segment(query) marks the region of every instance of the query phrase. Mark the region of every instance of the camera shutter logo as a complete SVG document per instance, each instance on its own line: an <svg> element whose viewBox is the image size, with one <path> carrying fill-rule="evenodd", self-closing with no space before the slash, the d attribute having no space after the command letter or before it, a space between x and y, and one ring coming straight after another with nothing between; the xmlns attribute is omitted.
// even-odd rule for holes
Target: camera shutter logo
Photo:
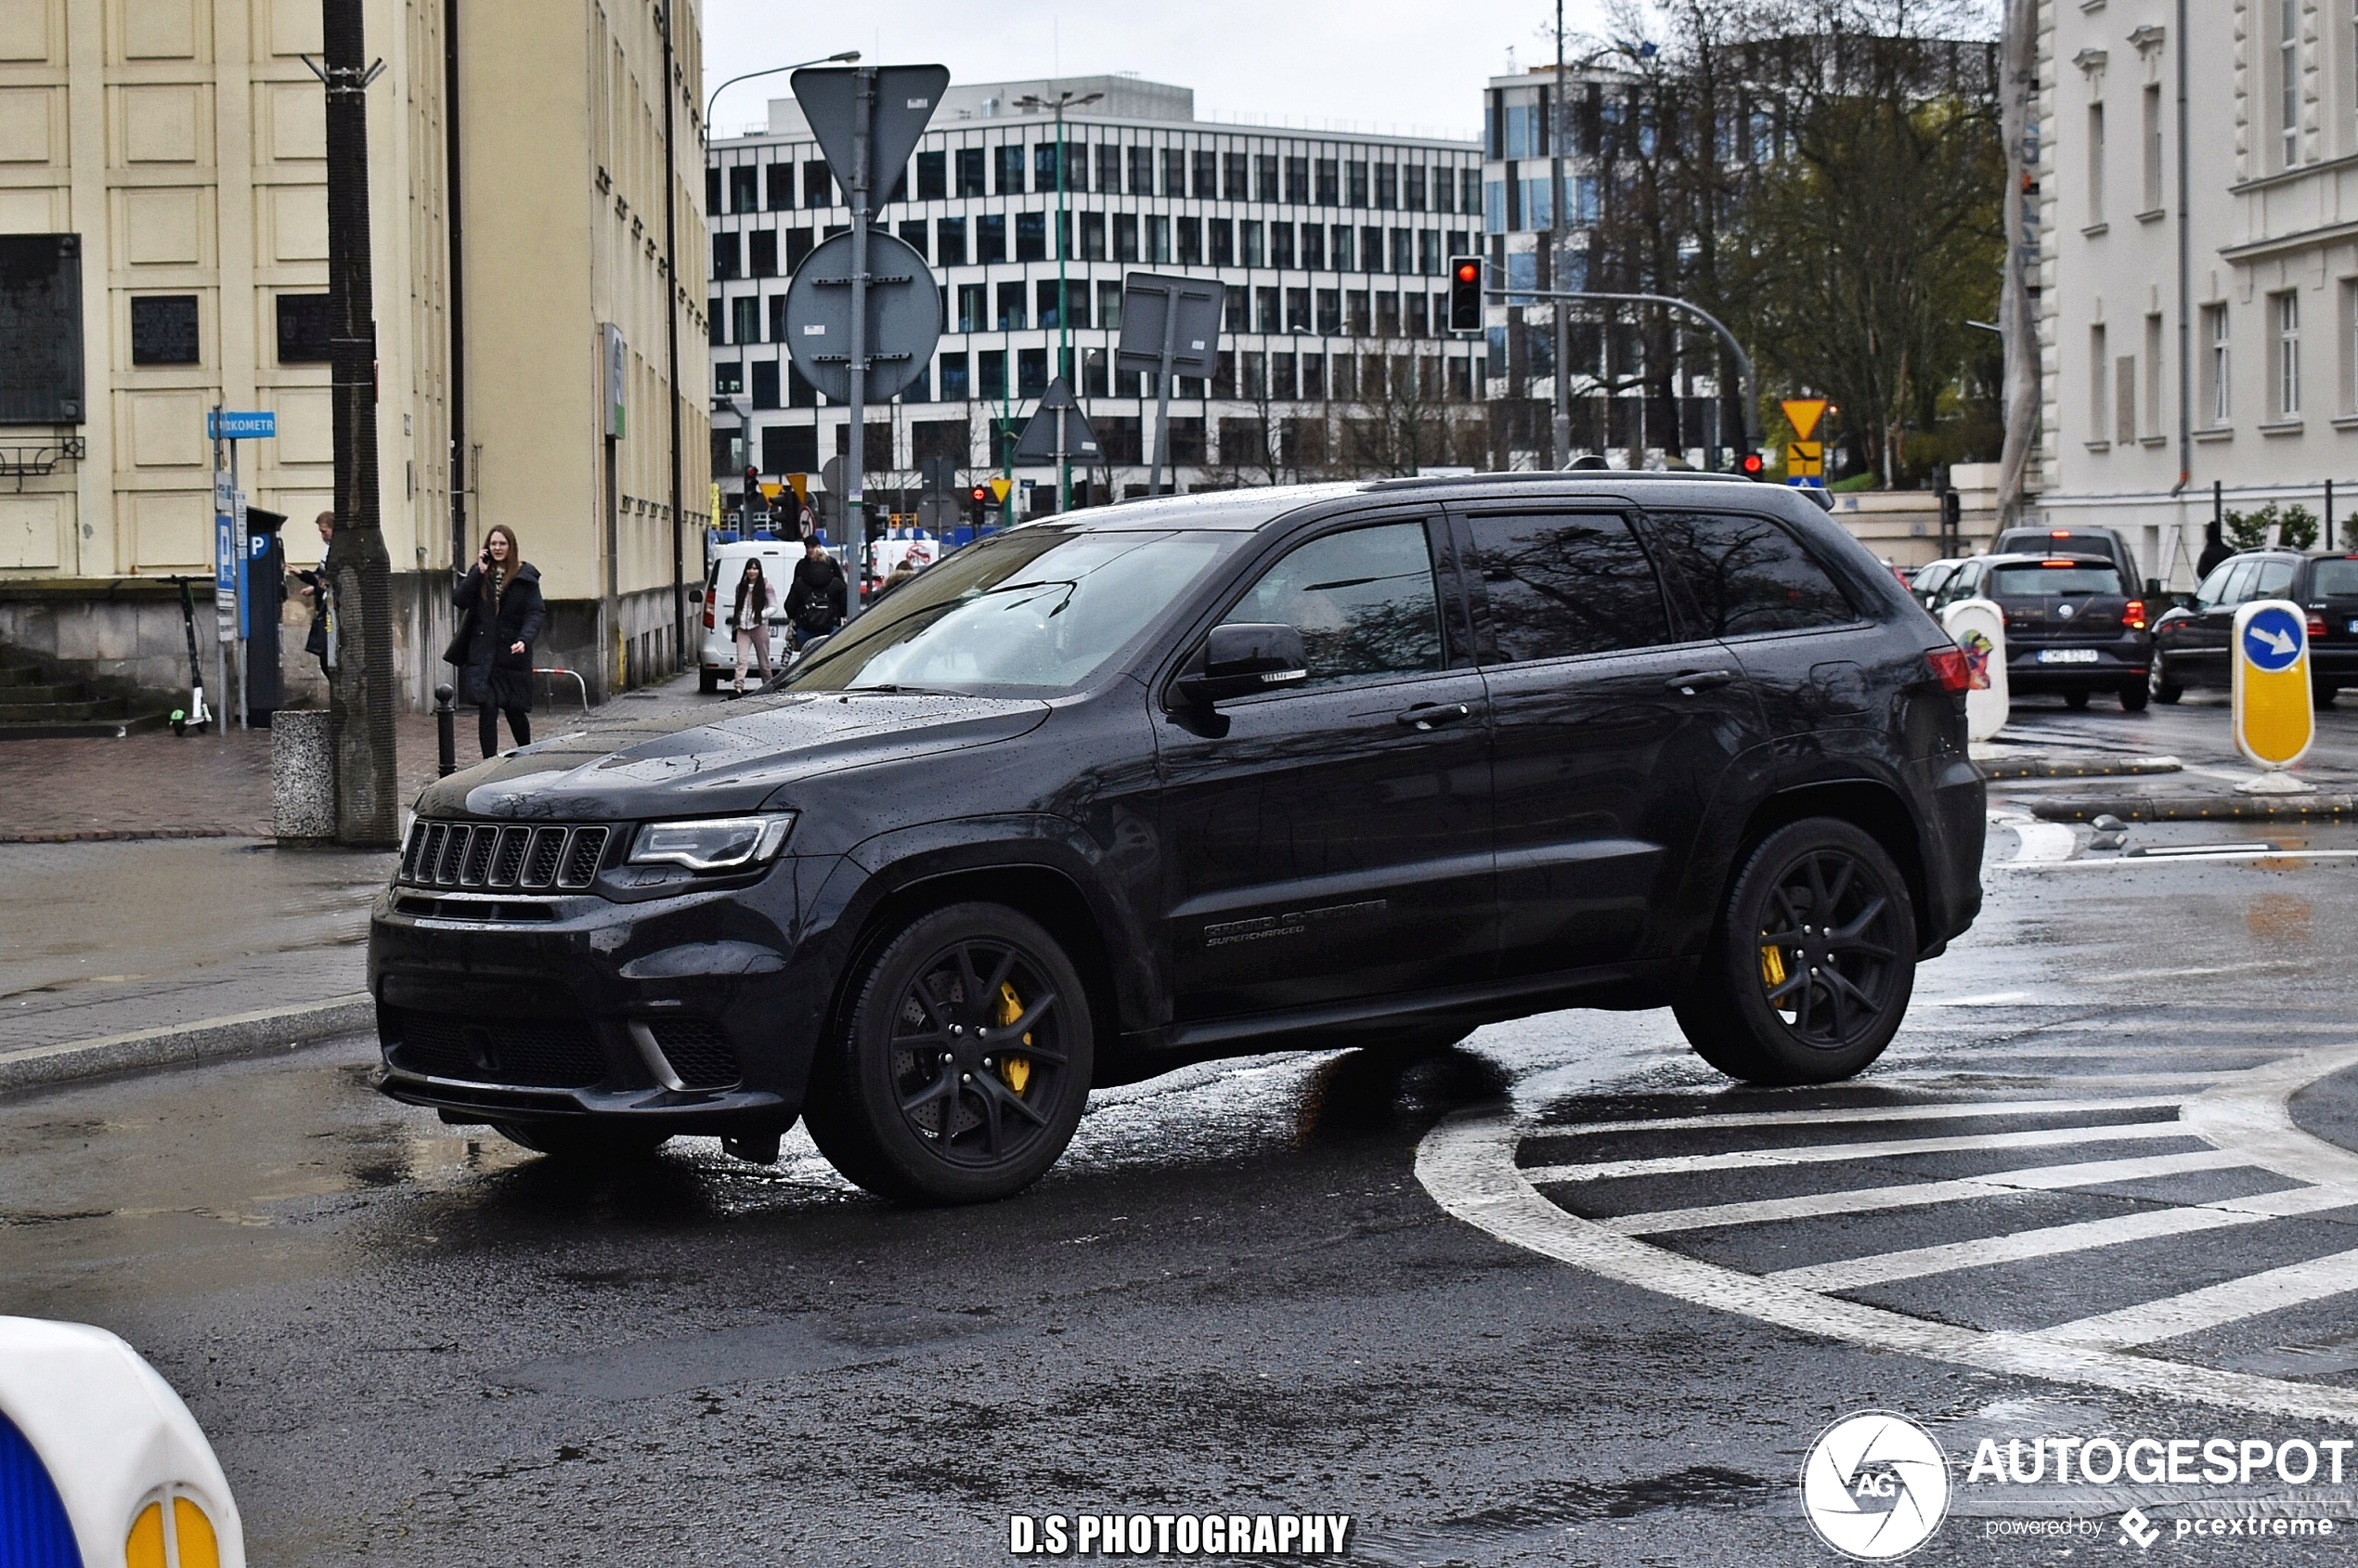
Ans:
<svg viewBox="0 0 2358 1568"><path fill-rule="evenodd" d="M1866 1562L1901 1558L1929 1539L1941 1523L1950 1500L1950 1475L1945 1455L1925 1429L1904 1417L1884 1412L1864 1412L1840 1419L1820 1435L1805 1460L1800 1484L1804 1511L1820 1538L1838 1552Z"/></svg>

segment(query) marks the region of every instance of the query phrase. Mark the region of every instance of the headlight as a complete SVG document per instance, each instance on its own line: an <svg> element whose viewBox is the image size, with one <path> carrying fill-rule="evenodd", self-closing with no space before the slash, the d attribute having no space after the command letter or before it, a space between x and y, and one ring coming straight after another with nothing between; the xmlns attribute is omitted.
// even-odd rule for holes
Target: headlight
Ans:
<svg viewBox="0 0 2358 1568"><path fill-rule="evenodd" d="M783 813L644 824L628 859L631 864L676 864L696 872L737 871L763 864L775 858L785 843L795 821L795 813Z"/></svg>

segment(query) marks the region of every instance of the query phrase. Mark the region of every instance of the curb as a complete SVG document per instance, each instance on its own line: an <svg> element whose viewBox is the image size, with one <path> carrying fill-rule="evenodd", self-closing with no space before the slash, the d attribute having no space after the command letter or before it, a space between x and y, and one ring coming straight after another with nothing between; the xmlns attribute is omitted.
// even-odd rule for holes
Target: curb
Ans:
<svg viewBox="0 0 2358 1568"><path fill-rule="evenodd" d="M166 1067L263 1054L304 1045L371 1029L375 1019L374 1000L365 992L341 996L325 1002L279 1007L100 1038L60 1043L0 1053L0 1092L29 1089L135 1069Z"/></svg>
<svg viewBox="0 0 2358 1568"><path fill-rule="evenodd" d="M2183 764L2174 757L2131 758L2083 763L2050 757L2023 758L2015 761L1976 760L1986 780L1993 782L2054 779L2131 777L2183 772Z"/></svg>
<svg viewBox="0 0 2358 1568"><path fill-rule="evenodd" d="M2247 797L2204 795L2048 798L2027 804L2028 811L2041 821L2083 823L2106 813L2127 822L2256 821L2358 821L2358 795L2321 794L2294 797Z"/></svg>
<svg viewBox="0 0 2358 1568"><path fill-rule="evenodd" d="M261 829L183 828L179 829L117 830L64 830L52 832L0 834L0 844L39 844L100 841L134 841L228 837L268 837L268 834Z"/></svg>

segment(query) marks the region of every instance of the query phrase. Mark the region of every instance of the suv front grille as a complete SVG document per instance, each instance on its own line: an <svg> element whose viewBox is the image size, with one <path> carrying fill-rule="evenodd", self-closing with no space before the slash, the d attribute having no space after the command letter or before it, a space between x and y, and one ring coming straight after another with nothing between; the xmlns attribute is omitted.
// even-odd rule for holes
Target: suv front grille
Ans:
<svg viewBox="0 0 2358 1568"><path fill-rule="evenodd" d="M707 1089L732 1086L743 1078L737 1056L724 1032L708 1019L684 1018L655 1019L648 1025L658 1045L682 1084L688 1088Z"/></svg>
<svg viewBox="0 0 2358 1568"><path fill-rule="evenodd" d="M390 1060L396 1068L431 1076L517 1087L587 1088L602 1082L608 1075L607 1060L587 1024L579 1020L494 1018L403 1009L388 1019Z"/></svg>
<svg viewBox="0 0 2358 1568"><path fill-rule="evenodd" d="M536 890L579 890L591 887L613 834L609 826L557 824L530 825L435 822L421 818L413 823L396 878L400 882L422 887Z"/></svg>

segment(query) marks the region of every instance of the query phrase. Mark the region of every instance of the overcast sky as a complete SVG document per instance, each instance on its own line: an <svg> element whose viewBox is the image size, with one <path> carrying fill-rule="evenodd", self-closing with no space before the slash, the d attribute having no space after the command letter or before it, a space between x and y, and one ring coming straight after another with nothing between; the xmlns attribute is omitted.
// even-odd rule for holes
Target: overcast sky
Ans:
<svg viewBox="0 0 2358 1568"><path fill-rule="evenodd" d="M956 80L983 81L1126 71L1194 88L1198 116L1438 131L1471 138L1478 128L1483 81L1506 70L1509 47L1522 67L1552 60L1553 0L840 0L826 6L780 4L778 0L705 0L706 90L738 72L855 48L871 63L942 63ZM745 84L725 93L713 118L724 135L763 119L766 98L787 93L784 76ZM1567 34L1602 27L1600 0L1564 0Z"/></svg>

